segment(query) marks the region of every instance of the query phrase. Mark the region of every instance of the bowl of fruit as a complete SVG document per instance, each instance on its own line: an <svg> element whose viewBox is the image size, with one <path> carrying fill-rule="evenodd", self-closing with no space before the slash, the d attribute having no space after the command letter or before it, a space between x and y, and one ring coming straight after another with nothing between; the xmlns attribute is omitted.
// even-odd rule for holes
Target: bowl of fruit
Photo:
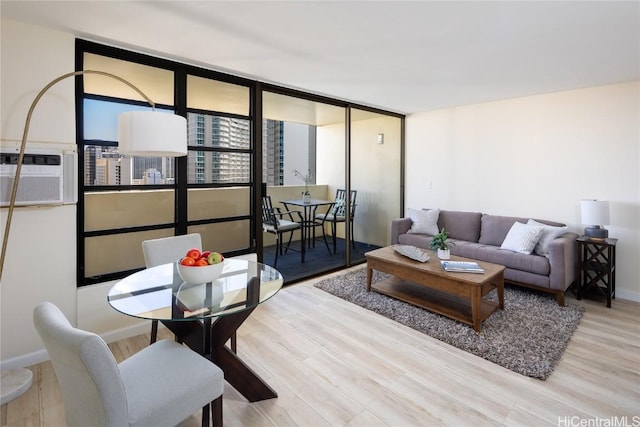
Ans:
<svg viewBox="0 0 640 427"><path fill-rule="evenodd" d="M190 249L183 258L179 259L177 263L178 274L183 281L188 284L193 285L211 282L217 279L220 275L222 271L224 263L224 259L223 255L217 252L207 251L201 251L197 249Z"/></svg>

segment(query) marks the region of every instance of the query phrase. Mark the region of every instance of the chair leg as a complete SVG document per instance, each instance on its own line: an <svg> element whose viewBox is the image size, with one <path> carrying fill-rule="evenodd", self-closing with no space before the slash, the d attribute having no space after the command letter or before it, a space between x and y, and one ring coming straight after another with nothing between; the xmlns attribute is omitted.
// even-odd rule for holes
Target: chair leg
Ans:
<svg viewBox="0 0 640 427"><path fill-rule="evenodd" d="M293 231L290 231L289 238L287 244L285 248L284 253L288 253L287 252L289 249L292 239L293 235Z"/></svg>
<svg viewBox="0 0 640 427"><path fill-rule="evenodd" d="M158 321L156 320L152 320L151 330L150 345L156 342L157 338L158 325Z"/></svg>
<svg viewBox="0 0 640 427"><path fill-rule="evenodd" d="M202 427L209 427L210 423L210 410L211 404L206 404L208 405L203 406L202 411L202 424L201 422Z"/></svg>
<svg viewBox="0 0 640 427"><path fill-rule="evenodd" d="M337 241L336 234L336 223L334 222L331 223L332 234L332 238L334 254L338 253L337 252L337 248L336 239Z"/></svg>
<svg viewBox="0 0 640 427"><path fill-rule="evenodd" d="M223 395L214 400L211 405L212 415L212 421L213 427L223 427Z"/></svg>
<svg viewBox="0 0 640 427"><path fill-rule="evenodd" d="M330 255L332 254L326 238L326 234L324 224L323 222L322 227L323 239L326 247Z"/></svg>
<svg viewBox="0 0 640 427"><path fill-rule="evenodd" d="M280 236L278 233L276 236L276 245L275 256L274 267L277 267L278 255L278 253L281 251L281 247Z"/></svg>
<svg viewBox="0 0 640 427"><path fill-rule="evenodd" d="M301 237L300 241L301 243L300 251L301 255L301 263L304 263L305 249L304 245L306 244L305 239ZM304 232L304 231L305 230L301 231Z"/></svg>

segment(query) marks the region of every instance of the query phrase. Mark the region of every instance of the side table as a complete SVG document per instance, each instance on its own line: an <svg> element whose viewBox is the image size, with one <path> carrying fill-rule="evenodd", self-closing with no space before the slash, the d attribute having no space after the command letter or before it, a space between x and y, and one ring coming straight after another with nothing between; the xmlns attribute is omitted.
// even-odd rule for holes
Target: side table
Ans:
<svg viewBox="0 0 640 427"><path fill-rule="evenodd" d="M607 307L611 308L611 300L615 298L615 277L616 255L616 247L617 239L610 238L602 239L593 239L585 236L581 236L577 239L578 247L578 276L577 299L580 300L585 292L592 292L596 295L605 296L607 301Z"/></svg>

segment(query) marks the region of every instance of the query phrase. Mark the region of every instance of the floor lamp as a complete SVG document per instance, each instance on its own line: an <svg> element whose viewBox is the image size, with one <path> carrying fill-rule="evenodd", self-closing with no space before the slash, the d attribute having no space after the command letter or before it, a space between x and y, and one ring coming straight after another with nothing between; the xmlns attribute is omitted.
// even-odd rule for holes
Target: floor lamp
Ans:
<svg viewBox="0 0 640 427"><path fill-rule="evenodd" d="M60 81L70 77L91 74L103 75L120 81L130 87L143 97L152 106L152 111L133 111L120 114L118 122L118 150L120 154L151 157L178 157L187 155L187 138L186 119L180 115L156 112L154 102L139 89L131 83L121 77L107 72L91 70L85 70L65 74L51 81L39 92L33 101L27 115L18 156L3 238L0 260L0 283L1 283L11 223L17 195L20 176L32 114L41 97L53 86ZM28 390L32 382L32 373L29 369L20 368L2 372L0 384L0 404L4 405Z"/></svg>

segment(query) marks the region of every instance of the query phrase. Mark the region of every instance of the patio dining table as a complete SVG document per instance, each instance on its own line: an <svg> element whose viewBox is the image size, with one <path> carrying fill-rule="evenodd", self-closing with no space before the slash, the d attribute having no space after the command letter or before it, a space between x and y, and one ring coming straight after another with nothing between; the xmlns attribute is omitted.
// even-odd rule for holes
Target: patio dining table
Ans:
<svg viewBox="0 0 640 427"><path fill-rule="evenodd" d="M315 245L315 227L319 226L322 224L314 219L319 206L329 206L328 210L336 202L327 200L311 198L307 200L301 199L295 199L283 200L279 201L284 205L286 211L290 210L289 205L298 207L302 209L303 222L302 227L302 238L304 243L309 248ZM331 254L327 241L324 242L330 254ZM309 237L313 234L313 238Z"/></svg>

